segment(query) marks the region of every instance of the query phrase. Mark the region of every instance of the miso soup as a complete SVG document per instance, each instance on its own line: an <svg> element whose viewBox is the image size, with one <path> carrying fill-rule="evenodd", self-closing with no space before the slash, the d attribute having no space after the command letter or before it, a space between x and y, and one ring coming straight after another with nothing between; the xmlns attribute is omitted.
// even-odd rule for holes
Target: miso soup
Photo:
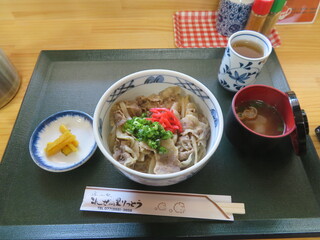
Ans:
<svg viewBox="0 0 320 240"><path fill-rule="evenodd" d="M236 111L239 118L247 127L256 132L261 134L266 135L274 136L283 134L285 128L285 124L282 118L276 109L276 108L260 100L256 100L250 101L243 102L236 106Z"/></svg>

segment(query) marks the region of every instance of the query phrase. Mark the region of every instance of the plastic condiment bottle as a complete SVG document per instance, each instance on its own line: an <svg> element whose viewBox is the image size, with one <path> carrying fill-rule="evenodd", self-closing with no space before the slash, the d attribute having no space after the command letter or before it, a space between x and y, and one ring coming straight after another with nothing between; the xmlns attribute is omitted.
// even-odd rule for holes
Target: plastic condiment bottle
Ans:
<svg viewBox="0 0 320 240"><path fill-rule="evenodd" d="M274 26L277 22L281 13L281 11L283 8L286 2L286 0L275 0L273 4L269 14L268 15L262 28L261 33L265 35L265 36L269 36Z"/></svg>
<svg viewBox="0 0 320 240"><path fill-rule="evenodd" d="M247 30L251 30L255 31L260 32L268 15L273 4L274 0L255 0L252 6L252 9L247 23L245 29Z"/></svg>

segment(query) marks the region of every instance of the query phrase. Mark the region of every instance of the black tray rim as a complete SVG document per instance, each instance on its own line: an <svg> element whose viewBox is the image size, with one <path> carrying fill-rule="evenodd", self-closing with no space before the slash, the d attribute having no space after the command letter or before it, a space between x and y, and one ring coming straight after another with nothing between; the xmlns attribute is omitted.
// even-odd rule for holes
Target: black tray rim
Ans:
<svg viewBox="0 0 320 240"><path fill-rule="evenodd" d="M218 223L214 221L174 223L124 223L102 224L70 224L48 225L20 225L0 226L0 232L3 239L118 239L116 238L126 239L130 238L137 239L141 238L152 239L162 239L173 238L186 239L190 238L197 239L229 239L286 238L319 237L320 218L311 218L306 220L296 219L268 220L254 220L236 221L228 223ZM208 234L204 234L202 228L206 228ZM265 226L271 226L267 230Z"/></svg>
<svg viewBox="0 0 320 240"><path fill-rule="evenodd" d="M230 223L213 221L189 222L171 224L159 223L132 223L94 224L70 224L48 225L10 225L0 226L0 236L4 239L81 239L126 238L156 238L167 238L169 237L184 238L244 239L261 238L320 237L320 215L319 218L255 220L247 220L235 221ZM121 60L127 60L129 56L135 57L148 52L149 59L160 59L164 57L169 58L176 59L178 54L182 54L192 59L198 59L197 55L200 51L202 56L210 58L210 54L215 51L221 54L225 48L211 49L213 48L193 49L164 49L110 49L66 50L42 50L39 55L33 72L30 81L47 70L41 67L42 62L50 63L56 61L82 61L84 56L95 61L105 61L114 59ZM319 158L309 135L307 138L307 145L308 151L312 156L311 160L307 158L301 157L306 171L310 173L320 172ZM273 60L271 64L279 64L277 68L280 78L272 80L275 87L283 91L289 91L290 89L274 49L270 57ZM320 175L311 180L311 185L317 185L315 195L320 203L320 189L319 191ZM17 119L18 119L22 108L28 96L25 94ZM127 52L122 56L120 52ZM26 91L28 94L30 83ZM179 226L178 230L173 226ZM206 232L201 231L206 228ZM148 229L147 233L144 229Z"/></svg>

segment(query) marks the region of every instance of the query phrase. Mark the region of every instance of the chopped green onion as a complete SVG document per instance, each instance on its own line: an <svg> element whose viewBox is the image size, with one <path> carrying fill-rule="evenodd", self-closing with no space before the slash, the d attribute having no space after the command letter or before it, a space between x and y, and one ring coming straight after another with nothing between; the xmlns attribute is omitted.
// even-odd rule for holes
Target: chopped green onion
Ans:
<svg viewBox="0 0 320 240"><path fill-rule="evenodd" d="M134 117L131 119L126 121L122 128L122 132L127 132L132 135L139 141L145 142L148 146L154 149L159 153L166 153L167 149L166 148L161 146L160 144L160 140L165 140L173 137L173 133L170 131L166 131L163 127L159 122L153 122L149 120L146 119L146 114L144 114L140 117Z"/></svg>

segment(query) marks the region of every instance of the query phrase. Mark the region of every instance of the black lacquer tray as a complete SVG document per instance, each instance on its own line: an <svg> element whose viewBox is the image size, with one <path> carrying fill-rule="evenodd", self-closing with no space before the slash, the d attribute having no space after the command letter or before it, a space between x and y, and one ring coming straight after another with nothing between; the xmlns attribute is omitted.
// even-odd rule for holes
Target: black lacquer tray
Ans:
<svg viewBox="0 0 320 240"><path fill-rule="evenodd" d="M185 73L199 80L211 90L218 100L225 116L230 105L233 94L221 88L217 80L217 72L225 49L142 49L137 50L112 50L42 51L39 57L0 167L0 239L95 239L99 238L180 237L251 238L320 236L320 160L309 137L307 141L308 153L302 157L296 156L290 147L290 140L286 141L274 151L262 156L244 154L236 151L224 135L218 149L206 167L190 179L181 183L167 187L154 187L146 186L130 181L117 171L104 157L98 149L90 160L79 168L69 172L61 173L46 172L34 164L29 154L28 145L31 134L37 125L46 117L61 110L74 109L84 111L92 115L99 99L106 89L123 76L143 69L169 69ZM234 202L246 203L246 215L235 215L235 222L229 222L157 216L131 215L112 213L83 212L79 210L83 195L86 186L92 186L160 191L231 195ZM275 53L273 52L258 79L258 83L274 86L284 91L288 91L289 87Z"/></svg>

